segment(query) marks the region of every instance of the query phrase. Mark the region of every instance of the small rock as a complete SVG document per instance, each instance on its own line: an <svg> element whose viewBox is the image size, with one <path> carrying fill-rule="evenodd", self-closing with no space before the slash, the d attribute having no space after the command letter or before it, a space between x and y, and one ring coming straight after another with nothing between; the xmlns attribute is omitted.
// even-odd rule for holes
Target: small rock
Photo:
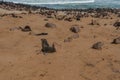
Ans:
<svg viewBox="0 0 120 80"><path fill-rule="evenodd" d="M46 22L45 27L50 28L55 28L57 26L55 24L51 23L47 23Z"/></svg>
<svg viewBox="0 0 120 80"><path fill-rule="evenodd" d="M75 25L71 27L70 30L71 31L75 33L81 32L80 31L80 27Z"/></svg>
<svg viewBox="0 0 120 80"><path fill-rule="evenodd" d="M117 30L120 28L120 22L116 22L112 25L115 26Z"/></svg>
<svg viewBox="0 0 120 80"><path fill-rule="evenodd" d="M80 21L80 17L81 18L78 14L76 17L77 22L78 21Z"/></svg>
<svg viewBox="0 0 120 80"><path fill-rule="evenodd" d="M70 42L74 39L75 39L79 38L79 34L75 34L71 36L66 39L64 39L64 42Z"/></svg>
<svg viewBox="0 0 120 80"><path fill-rule="evenodd" d="M65 18L66 14L65 12L58 12L55 14L55 18L59 20L63 20Z"/></svg>
<svg viewBox="0 0 120 80"><path fill-rule="evenodd" d="M105 26L107 26L106 22L104 25Z"/></svg>
<svg viewBox="0 0 120 80"><path fill-rule="evenodd" d="M70 18L66 18L63 20L71 22L72 20L72 18L68 17Z"/></svg>
<svg viewBox="0 0 120 80"><path fill-rule="evenodd" d="M70 37L66 38L68 39L64 39L64 42L71 42L72 40L72 38Z"/></svg>
<svg viewBox="0 0 120 80"><path fill-rule="evenodd" d="M76 39L79 38L79 34L75 34L71 36L72 39Z"/></svg>
<svg viewBox="0 0 120 80"><path fill-rule="evenodd" d="M48 19L44 19L44 21L48 21Z"/></svg>
<svg viewBox="0 0 120 80"><path fill-rule="evenodd" d="M90 26L91 25L101 25L95 20L91 20Z"/></svg>
<svg viewBox="0 0 120 80"><path fill-rule="evenodd" d="M113 41L114 44L120 44L120 37L119 37L115 39Z"/></svg>
<svg viewBox="0 0 120 80"><path fill-rule="evenodd" d="M53 18L52 15L47 15L47 18Z"/></svg>
<svg viewBox="0 0 120 80"><path fill-rule="evenodd" d="M105 45L101 42L96 42L98 43L93 44L92 48L94 49L98 49L98 50L102 49L102 46Z"/></svg>
<svg viewBox="0 0 120 80"><path fill-rule="evenodd" d="M14 18L22 18L22 16L18 16L14 14L9 14Z"/></svg>
<svg viewBox="0 0 120 80"><path fill-rule="evenodd" d="M118 17L120 17L120 14L118 14Z"/></svg>

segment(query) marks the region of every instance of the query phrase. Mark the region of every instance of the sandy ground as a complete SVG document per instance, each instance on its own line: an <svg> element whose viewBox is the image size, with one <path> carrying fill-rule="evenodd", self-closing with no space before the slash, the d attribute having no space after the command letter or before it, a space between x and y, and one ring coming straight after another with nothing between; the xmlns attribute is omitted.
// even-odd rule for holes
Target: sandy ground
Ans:
<svg viewBox="0 0 120 80"><path fill-rule="evenodd" d="M120 80L120 45L111 44L112 40L120 36L120 30L116 30L112 25L115 21L119 19L114 15L112 15L113 19L101 19L95 18L100 24L100 26L94 25L95 26L88 25L93 18L89 17L90 18L82 18L81 21L74 21L70 22L64 21L59 21L55 19L48 19L48 21L45 21L46 17L38 14L18 14L16 15L24 17L22 18L14 18L8 15L9 16L0 17L0 80ZM41 49L41 40L42 38L46 38L49 42L51 45L53 42L58 43L54 46L56 46L57 52L52 54L45 55L41 54L37 55ZM64 40L65 39L70 36L74 34L68 29L73 25L77 25L75 24L82 26L84 26L83 27L79 33L80 37L77 39L75 39L70 42L65 43ZM47 32L49 34L46 36L37 36L31 35L30 36L28 32L23 32L19 30L10 31L11 28L22 26L23 27L27 25L29 25L35 33ZM104 46L102 50L95 50L91 48L92 45L99 41L100 41L104 42ZM57 28L45 28L45 23L46 23L49 22L56 24ZM3 11L8 12L8 11L0 9L1 14ZM104 24L107 23L106 27Z"/></svg>
<svg viewBox="0 0 120 80"><path fill-rule="evenodd" d="M12 13L19 14L24 12L25 13L27 11L22 11L10 10L12 11L8 10L7 10L0 8L0 14L8 14Z"/></svg>

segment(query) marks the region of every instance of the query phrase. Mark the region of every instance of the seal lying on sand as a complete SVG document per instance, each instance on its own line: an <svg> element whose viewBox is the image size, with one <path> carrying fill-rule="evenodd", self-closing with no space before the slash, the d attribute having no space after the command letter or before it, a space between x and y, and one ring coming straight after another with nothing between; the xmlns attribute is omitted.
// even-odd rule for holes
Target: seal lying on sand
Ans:
<svg viewBox="0 0 120 80"><path fill-rule="evenodd" d="M31 26L26 25L28 26L23 27L25 28L19 27L21 30L21 31L26 32L32 31L30 27Z"/></svg>

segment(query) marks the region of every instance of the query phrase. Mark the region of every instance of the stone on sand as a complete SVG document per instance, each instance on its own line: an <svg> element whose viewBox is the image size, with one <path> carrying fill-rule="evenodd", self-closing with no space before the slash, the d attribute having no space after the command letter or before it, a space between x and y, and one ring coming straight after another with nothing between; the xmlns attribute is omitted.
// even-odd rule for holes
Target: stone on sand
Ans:
<svg viewBox="0 0 120 80"><path fill-rule="evenodd" d="M75 33L81 32L80 31L80 27L76 25L74 25L70 28L70 32L71 31Z"/></svg>
<svg viewBox="0 0 120 80"><path fill-rule="evenodd" d="M74 39L75 39L79 38L79 34L75 34L70 37Z"/></svg>
<svg viewBox="0 0 120 80"><path fill-rule="evenodd" d="M103 44L104 46L103 42L98 42L94 44L93 44L92 48L94 49L98 49L98 50L102 49Z"/></svg>
<svg viewBox="0 0 120 80"><path fill-rule="evenodd" d="M120 22L116 21L118 22L116 22L112 25L115 26L118 30L120 27Z"/></svg>
<svg viewBox="0 0 120 80"><path fill-rule="evenodd" d="M120 37L119 37L115 39L113 41L114 44L120 44Z"/></svg>
<svg viewBox="0 0 120 80"><path fill-rule="evenodd" d="M80 21L80 17L81 18L78 14L76 17L77 22L78 21Z"/></svg>
<svg viewBox="0 0 120 80"><path fill-rule="evenodd" d="M91 25L101 25L95 20L91 20L90 26Z"/></svg>
<svg viewBox="0 0 120 80"><path fill-rule="evenodd" d="M70 17L63 19L66 21L72 22L72 18Z"/></svg>
<svg viewBox="0 0 120 80"><path fill-rule="evenodd" d="M69 38L64 39L64 42L71 42L73 39L71 37L67 37Z"/></svg>
<svg viewBox="0 0 120 80"><path fill-rule="evenodd" d="M65 12L57 12L55 16L57 18L55 19L62 20L65 18L66 14Z"/></svg>
<svg viewBox="0 0 120 80"><path fill-rule="evenodd" d="M73 35L65 39L64 38L64 42L70 42L74 39L75 39L79 38L79 34L73 34Z"/></svg>
<svg viewBox="0 0 120 80"><path fill-rule="evenodd" d="M51 23L47 23L46 22L45 27L50 28L55 28L57 26L55 24Z"/></svg>

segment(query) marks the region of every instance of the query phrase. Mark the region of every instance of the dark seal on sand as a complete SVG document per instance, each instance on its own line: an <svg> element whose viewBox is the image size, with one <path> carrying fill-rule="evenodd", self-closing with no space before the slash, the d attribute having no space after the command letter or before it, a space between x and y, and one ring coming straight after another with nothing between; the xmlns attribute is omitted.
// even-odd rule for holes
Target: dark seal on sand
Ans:
<svg viewBox="0 0 120 80"><path fill-rule="evenodd" d="M94 49L101 50L103 45L105 45L101 42L96 42L98 43L93 44L92 48Z"/></svg>
<svg viewBox="0 0 120 80"><path fill-rule="evenodd" d="M26 25L28 26L23 27L25 28L19 27L21 30L21 31L26 32L32 31L30 27L31 26Z"/></svg>
<svg viewBox="0 0 120 80"><path fill-rule="evenodd" d="M47 40L45 39L41 39L42 45L42 49L41 50L44 54L47 53L52 53L56 52L56 50L54 44L51 46L49 45Z"/></svg>

